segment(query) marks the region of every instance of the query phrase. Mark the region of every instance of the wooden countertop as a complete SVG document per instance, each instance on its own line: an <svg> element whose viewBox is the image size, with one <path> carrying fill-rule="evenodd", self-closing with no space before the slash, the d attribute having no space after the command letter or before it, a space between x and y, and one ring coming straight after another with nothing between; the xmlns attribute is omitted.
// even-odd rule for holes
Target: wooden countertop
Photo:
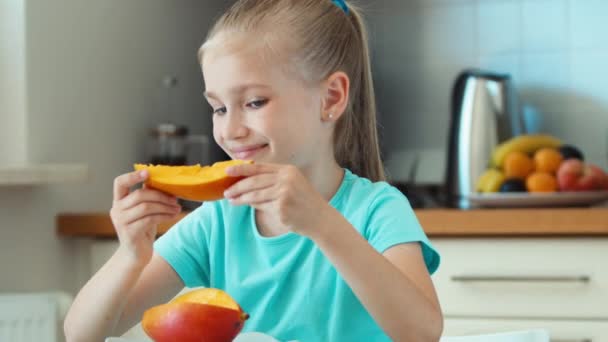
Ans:
<svg viewBox="0 0 608 342"><path fill-rule="evenodd" d="M455 209L424 209L414 210L427 235L431 237L471 237L494 236L498 237L521 236L608 236L608 208L604 207L596 208L564 208L530 209L481 209L464 211ZM56 216L56 227L58 235L67 237L116 238L109 214L105 213L62 213ZM159 225L158 233L161 234L167 231L176 221ZM180 218L188 213L183 213Z"/></svg>

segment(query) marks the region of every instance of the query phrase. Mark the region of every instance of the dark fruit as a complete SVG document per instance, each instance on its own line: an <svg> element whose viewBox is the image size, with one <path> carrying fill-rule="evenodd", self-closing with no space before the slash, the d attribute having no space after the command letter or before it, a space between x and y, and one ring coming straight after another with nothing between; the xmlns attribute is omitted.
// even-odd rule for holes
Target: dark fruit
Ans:
<svg viewBox="0 0 608 342"><path fill-rule="evenodd" d="M582 152L576 147L571 145L563 145L559 147L559 151L562 156L564 160L571 159L577 159L583 161L584 161L584 156Z"/></svg>
<svg viewBox="0 0 608 342"><path fill-rule="evenodd" d="M515 178L511 178L504 181L501 185L499 191L504 193L505 192L526 192L526 185L524 180Z"/></svg>

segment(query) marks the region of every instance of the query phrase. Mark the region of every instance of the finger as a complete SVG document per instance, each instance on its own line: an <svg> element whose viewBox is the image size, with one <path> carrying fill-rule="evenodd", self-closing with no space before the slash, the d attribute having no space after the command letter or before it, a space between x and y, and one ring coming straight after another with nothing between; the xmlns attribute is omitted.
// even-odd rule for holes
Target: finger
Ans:
<svg viewBox="0 0 608 342"><path fill-rule="evenodd" d="M273 210L273 203L272 201L268 201L270 202L256 203L249 204L251 207L259 211L269 212Z"/></svg>
<svg viewBox="0 0 608 342"><path fill-rule="evenodd" d="M126 224L129 225L133 223L138 220L150 215L162 214L167 215L173 215L178 213L181 211L181 207L177 206L172 206L164 204L152 202L143 202L145 203L140 203L134 207L128 210L124 211L123 217L122 221Z"/></svg>
<svg viewBox="0 0 608 342"><path fill-rule="evenodd" d="M277 197L275 189L270 188L266 188L261 190L248 192L238 197L230 199L230 203L234 205L243 205L245 204L254 206L255 205L259 205L270 202L274 201Z"/></svg>
<svg viewBox="0 0 608 342"><path fill-rule="evenodd" d="M135 171L121 175L115 178L113 188L113 197L114 201L120 200L128 195L131 187L146 180L149 174L148 170L142 170L140 171Z"/></svg>
<svg viewBox="0 0 608 342"><path fill-rule="evenodd" d="M139 189L130 193L120 201L119 207L124 210L129 209L143 202L153 202L170 205L177 206L178 204L177 198L175 196L169 195L161 191L148 188Z"/></svg>
<svg viewBox="0 0 608 342"><path fill-rule="evenodd" d="M226 169L226 173L230 176L236 177L240 176L247 177L263 173L271 173L276 171L280 167L277 165L260 163L258 164L241 164L232 166Z"/></svg>
<svg viewBox="0 0 608 342"><path fill-rule="evenodd" d="M276 178L276 174L265 174L249 177L241 180L234 184L225 191L224 194L225 197L230 199L231 198L237 197L247 192L258 190L271 186L275 183Z"/></svg>

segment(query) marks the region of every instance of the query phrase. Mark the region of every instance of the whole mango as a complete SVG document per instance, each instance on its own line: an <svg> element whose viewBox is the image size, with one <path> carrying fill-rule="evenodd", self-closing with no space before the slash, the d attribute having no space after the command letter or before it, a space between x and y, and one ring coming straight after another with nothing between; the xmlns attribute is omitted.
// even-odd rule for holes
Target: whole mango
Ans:
<svg viewBox="0 0 608 342"><path fill-rule="evenodd" d="M142 327L146 334L156 342L228 342L233 340L241 330L249 316L240 307L228 294L221 290L210 288L205 288L192 291L177 297L168 303L152 307L144 312L142 320Z"/></svg>

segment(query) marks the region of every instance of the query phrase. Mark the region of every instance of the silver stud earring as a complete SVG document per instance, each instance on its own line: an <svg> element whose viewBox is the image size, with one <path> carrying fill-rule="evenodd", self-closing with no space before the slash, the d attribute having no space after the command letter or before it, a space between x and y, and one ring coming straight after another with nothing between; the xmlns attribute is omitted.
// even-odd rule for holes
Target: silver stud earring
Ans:
<svg viewBox="0 0 608 342"><path fill-rule="evenodd" d="M331 113L329 113L328 116L329 119L333 119L333 114Z"/></svg>

